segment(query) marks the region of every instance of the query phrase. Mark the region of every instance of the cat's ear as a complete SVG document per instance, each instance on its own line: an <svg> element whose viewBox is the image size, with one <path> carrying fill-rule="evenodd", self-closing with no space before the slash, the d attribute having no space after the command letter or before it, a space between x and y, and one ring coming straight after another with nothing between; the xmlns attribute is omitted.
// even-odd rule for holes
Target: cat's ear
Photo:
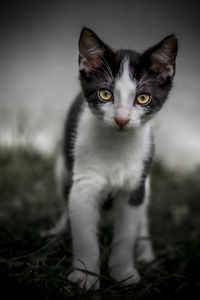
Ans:
<svg viewBox="0 0 200 300"><path fill-rule="evenodd" d="M87 28L83 28L80 35L79 44L79 62L80 70L84 70L87 73L93 71L97 68L102 64L102 58L105 53L106 49L108 48L93 31Z"/></svg>
<svg viewBox="0 0 200 300"><path fill-rule="evenodd" d="M175 62L177 54L178 48L178 43L177 39L175 35L171 35L169 36L168 36L159 43L150 49L146 51L145 56L150 58L149 59L149 67L152 72L158 75L161 80L161 81L165 81L167 78L171 78L174 76L175 70Z"/></svg>

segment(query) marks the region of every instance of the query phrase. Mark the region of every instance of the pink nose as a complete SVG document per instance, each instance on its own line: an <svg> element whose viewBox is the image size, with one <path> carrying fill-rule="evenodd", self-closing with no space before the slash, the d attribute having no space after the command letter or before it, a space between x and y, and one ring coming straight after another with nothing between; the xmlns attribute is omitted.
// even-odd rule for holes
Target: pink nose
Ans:
<svg viewBox="0 0 200 300"><path fill-rule="evenodd" d="M115 122L121 127L123 127L129 122L130 118L125 117L127 118L123 118L115 117Z"/></svg>

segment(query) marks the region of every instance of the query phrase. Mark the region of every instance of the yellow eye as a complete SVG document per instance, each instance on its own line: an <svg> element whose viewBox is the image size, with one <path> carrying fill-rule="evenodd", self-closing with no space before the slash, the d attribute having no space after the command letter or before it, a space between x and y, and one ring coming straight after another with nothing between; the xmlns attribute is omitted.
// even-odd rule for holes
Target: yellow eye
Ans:
<svg viewBox="0 0 200 300"><path fill-rule="evenodd" d="M105 89L101 89L100 91L99 89L99 96L102 100L107 101L111 100L113 96L111 92L109 90Z"/></svg>
<svg viewBox="0 0 200 300"><path fill-rule="evenodd" d="M150 95L148 94L141 94L136 97L138 103L144 105L142 104L147 104L148 103L150 99Z"/></svg>

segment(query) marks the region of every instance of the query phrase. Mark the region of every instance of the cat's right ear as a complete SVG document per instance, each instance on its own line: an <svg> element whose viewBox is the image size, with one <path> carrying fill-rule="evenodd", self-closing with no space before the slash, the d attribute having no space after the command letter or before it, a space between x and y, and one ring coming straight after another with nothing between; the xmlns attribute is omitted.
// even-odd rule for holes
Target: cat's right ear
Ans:
<svg viewBox="0 0 200 300"><path fill-rule="evenodd" d="M168 36L159 43L153 47L147 50L144 54L144 56L148 63L148 68L154 73L162 80L160 81L164 81L168 78L172 78L174 76L175 70L175 62L177 54L178 48L178 43L177 39L175 35L171 35L169 36Z"/></svg>
<svg viewBox="0 0 200 300"><path fill-rule="evenodd" d="M80 35L79 42L79 68L87 73L93 71L99 67L102 63L102 58L104 55L107 47L93 31L87 28L83 28Z"/></svg>

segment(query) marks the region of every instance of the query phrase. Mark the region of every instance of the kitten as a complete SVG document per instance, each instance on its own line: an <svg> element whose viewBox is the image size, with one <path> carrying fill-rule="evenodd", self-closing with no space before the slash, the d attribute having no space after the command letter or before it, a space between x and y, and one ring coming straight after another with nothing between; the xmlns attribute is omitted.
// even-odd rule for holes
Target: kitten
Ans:
<svg viewBox="0 0 200 300"><path fill-rule="evenodd" d="M100 212L109 206L113 214L113 234L112 249L109 261L110 276L125 285L133 284L139 282L140 276L134 265L134 257L133 253L136 243L139 250L138 260L147 262L151 262L154 258L151 242L148 238L147 206L150 191L149 182L149 172L154 152L153 135L151 127L151 120L155 113L160 110L166 99L171 88L175 70L175 61L177 53L177 40L174 35L170 35L153 47L141 54L130 50L114 51L107 45L91 30L83 27L79 41L79 56L80 80L83 92L79 95L72 105L66 122L63 147L63 154L58 161L57 176L59 180L65 187L65 193L68 198L68 206L62 218L51 233L55 233L62 230L66 224L69 217L72 232L73 250L74 255L73 260L74 271L69 275L68 279L87 289L100 287L98 276L83 272L85 270L99 275L99 262L98 227L103 216Z"/></svg>

